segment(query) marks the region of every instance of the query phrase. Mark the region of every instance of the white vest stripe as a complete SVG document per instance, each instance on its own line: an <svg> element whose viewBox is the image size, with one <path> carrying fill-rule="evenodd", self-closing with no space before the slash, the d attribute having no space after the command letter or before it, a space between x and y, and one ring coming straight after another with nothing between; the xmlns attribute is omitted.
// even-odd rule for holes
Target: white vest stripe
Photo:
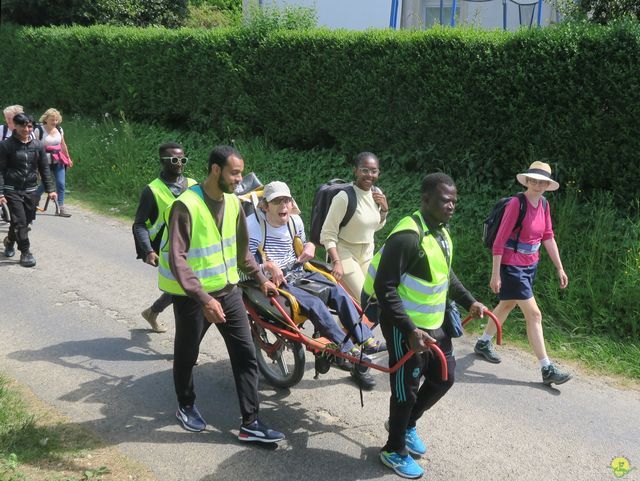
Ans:
<svg viewBox="0 0 640 481"><path fill-rule="evenodd" d="M401 283L407 287L411 289L419 292L426 295L438 294L439 293L448 291L448 280L438 285L430 286L426 286L418 281L415 277L405 273L401 279Z"/></svg>
<svg viewBox="0 0 640 481"><path fill-rule="evenodd" d="M414 303L403 299L402 301L404 308L408 311L412 311L419 312L425 314L433 314L443 312L441 313L445 313L446 303L443 303L435 305L431 305L418 303Z"/></svg>

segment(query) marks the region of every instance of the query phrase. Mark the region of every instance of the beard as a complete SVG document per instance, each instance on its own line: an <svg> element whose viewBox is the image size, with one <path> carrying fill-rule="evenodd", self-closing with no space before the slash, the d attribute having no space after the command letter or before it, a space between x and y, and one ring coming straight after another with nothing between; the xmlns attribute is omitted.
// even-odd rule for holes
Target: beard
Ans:
<svg viewBox="0 0 640 481"><path fill-rule="evenodd" d="M235 189L235 185L230 184L225 181L222 176L219 178L217 183L220 190L225 193L229 194L233 193Z"/></svg>

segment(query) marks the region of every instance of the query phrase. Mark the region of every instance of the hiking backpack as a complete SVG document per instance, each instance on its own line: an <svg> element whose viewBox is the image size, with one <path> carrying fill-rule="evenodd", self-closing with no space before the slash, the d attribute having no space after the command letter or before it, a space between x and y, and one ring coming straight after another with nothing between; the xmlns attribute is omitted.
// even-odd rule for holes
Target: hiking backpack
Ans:
<svg viewBox="0 0 640 481"><path fill-rule="evenodd" d="M504 214L504 210L507 204L513 197L502 197L494 206L487 218L484 221L482 238L483 244L486 248L491 250L492 248ZM527 211L527 203L525 195L521 192L516 196L519 200L519 214L515 225L513 231L517 231L516 238L516 245L519 241L519 238L522 227L522 223ZM546 212L547 206L547 198L541 197L543 208Z"/></svg>
<svg viewBox="0 0 640 481"><path fill-rule="evenodd" d="M320 240L321 231L331 204L334 197L341 191L346 191L348 198L348 203L346 213L339 226L344 227L351 219L356 211L357 203L356 194L352 183L339 179L333 179L317 187L314 197L311 216L310 241L317 245L321 245Z"/></svg>
<svg viewBox="0 0 640 481"><path fill-rule="evenodd" d="M357 208L357 199L353 183L337 178L329 181L319 186L315 193L312 207L311 216L310 241L317 246L322 245L320 241L321 231L333 199L339 192L344 191L347 193L348 199L347 209L339 227L342 228L351 220ZM378 187L372 186L372 192L382 192Z"/></svg>

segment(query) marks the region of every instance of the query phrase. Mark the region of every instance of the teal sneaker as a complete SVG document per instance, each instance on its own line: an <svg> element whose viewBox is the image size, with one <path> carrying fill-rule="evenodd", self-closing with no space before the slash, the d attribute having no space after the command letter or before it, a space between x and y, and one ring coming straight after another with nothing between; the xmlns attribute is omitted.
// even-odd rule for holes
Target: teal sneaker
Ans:
<svg viewBox="0 0 640 481"><path fill-rule="evenodd" d="M544 384L549 386L553 383L559 385L568 381L573 377L569 372L563 371L558 368L553 364L549 364L551 365L544 367L541 369L543 381Z"/></svg>
<svg viewBox="0 0 640 481"><path fill-rule="evenodd" d="M405 435L405 445L408 451L412 454L416 456L421 456L425 454L427 449L425 444L422 440L417 433L416 426L407 428ZM389 422L387 419L384 424L386 430L389 431Z"/></svg>
<svg viewBox="0 0 640 481"><path fill-rule="evenodd" d="M501 358L496 352L493 347L491 340L483 341L479 339L476 344L474 348L474 352L480 356L484 357L487 361L496 364L501 362Z"/></svg>
<svg viewBox="0 0 640 481"><path fill-rule="evenodd" d="M422 477L424 473L423 468L409 455L403 456L395 452L380 451L380 459L383 464L394 471L398 475L405 478L414 479Z"/></svg>
<svg viewBox="0 0 640 481"><path fill-rule="evenodd" d="M426 446L417 433L416 426L407 428L405 435L405 444L408 451L412 454L417 456L421 456L425 454L427 449Z"/></svg>

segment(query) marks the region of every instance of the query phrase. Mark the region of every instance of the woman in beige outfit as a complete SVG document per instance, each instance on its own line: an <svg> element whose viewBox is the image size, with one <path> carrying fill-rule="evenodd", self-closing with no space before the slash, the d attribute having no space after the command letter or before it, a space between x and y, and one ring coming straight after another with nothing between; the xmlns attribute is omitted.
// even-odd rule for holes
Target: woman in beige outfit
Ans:
<svg viewBox="0 0 640 481"><path fill-rule="evenodd" d="M347 211L348 197L346 191L340 192L333 198L320 235L320 241L324 246L333 265L333 274L356 300L360 300L361 293L366 273L374 253L374 233L384 226L388 210L386 196L375 186L380 172L378 159L374 153L362 152L354 159L354 171L355 179L353 186L357 198L356 210L353 216L345 226L339 227Z"/></svg>

